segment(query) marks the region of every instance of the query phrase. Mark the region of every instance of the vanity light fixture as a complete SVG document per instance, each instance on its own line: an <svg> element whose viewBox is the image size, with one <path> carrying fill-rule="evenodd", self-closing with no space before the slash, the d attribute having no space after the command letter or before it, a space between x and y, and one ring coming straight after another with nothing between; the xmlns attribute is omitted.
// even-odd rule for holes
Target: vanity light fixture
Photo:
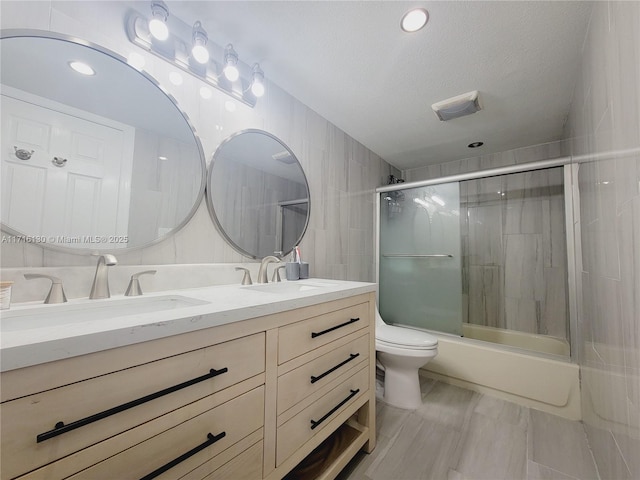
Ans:
<svg viewBox="0 0 640 480"><path fill-rule="evenodd" d="M408 33L416 32L422 28L427 24L429 17L428 11L423 8L416 8L409 11L402 17L401 22L401 29Z"/></svg>
<svg viewBox="0 0 640 480"><path fill-rule="evenodd" d="M158 42L148 19L135 11L131 11L126 18L126 32L130 41L137 46L170 63L174 68L190 74L208 86L214 88L251 107L255 106L257 99L265 93L264 73L257 63L251 66L240 62L238 54L230 42L225 48L210 41L201 21L196 21L191 27L175 17L172 18L172 27L165 41ZM168 10L162 0L152 0L152 20L165 21L168 16ZM213 92L209 90L207 98L211 98Z"/></svg>
<svg viewBox="0 0 640 480"><path fill-rule="evenodd" d="M95 74L95 72L93 68L87 64L83 62L77 61L71 61L70 63L69 61L69 66L75 71L83 75L90 76L96 75Z"/></svg>
<svg viewBox="0 0 640 480"><path fill-rule="evenodd" d="M153 0L151 3L152 18L149 20L148 25L149 30L152 36L158 40L163 41L167 40L169 36L169 31L166 23L169 13L167 5L161 0Z"/></svg>
<svg viewBox="0 0 640 480"><path fill-rule="evenodd" d="M198 63L202 64L206 64L209 60L209 52L206 47L208 40L208 36L202 25L200 21L196 21L193 27L192 34L192 48L191 53L193 57Z"/></svg>
<svg viewBox="0 0 640 480"><path fill-rule="evenodd" d="M224 75L230 82L234 82L238 80L239 76L239 71L237 67L238 59L238 55L231 44L228 44L225 49L224 56L224 67L223 71Z"/></svg>
<svg viewBox="0 0 640 480"><path fill-rule="evenodd" d="M263 96L265 92L264 82L264 73L260 67L258 63L255 63L252 70L253 71L252 76L251 91L255 97L259 98Z"/></svg>

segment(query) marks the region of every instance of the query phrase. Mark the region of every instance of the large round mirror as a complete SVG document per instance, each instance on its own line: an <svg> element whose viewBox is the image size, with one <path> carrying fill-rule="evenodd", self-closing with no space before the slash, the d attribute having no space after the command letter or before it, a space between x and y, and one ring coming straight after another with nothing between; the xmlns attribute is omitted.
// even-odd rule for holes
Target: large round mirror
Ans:
<svg viewBox="0 0 640 480"><path fill-rule="evenodd" d="M29 241L45 246L83 251L110 251L145 246L160 240L184 225L194 213L203 196L206 170L202 148L186 117L178 108L174 100L162 91L152 78L130 66L119 56L100 47L49 32L23 31L3 31L1 35L1 118L2 178L1 218L3 231L13 234L16 241Z"/></svg>
<svg viewBox="0 0 640 480"><path fill-rule="evenodd" d="M296 156L284 143L274 136L261 130L246 130L232 135L219 146L211 162L207 184L207 203L213 219L229 243L241 253L253 258L262 258L269 255L286 256L300 241L308 224L310 208L308 183Z"/></svg>

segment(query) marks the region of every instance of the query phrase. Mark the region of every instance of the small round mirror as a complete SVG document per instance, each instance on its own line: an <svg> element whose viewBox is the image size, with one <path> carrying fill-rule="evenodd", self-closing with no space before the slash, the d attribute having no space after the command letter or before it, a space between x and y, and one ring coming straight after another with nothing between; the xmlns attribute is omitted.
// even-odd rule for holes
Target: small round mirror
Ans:
<svg viewBox="0 0 640 480"><path fill-rule="evenodd" d="M264 131L251 129L239 132L226 139L215 152L209 170L207 185L207 204L212 218L227 241L242 254L254 258L262 258L269 255L285 256L300 242L308 224L310 208L308 183L298 160L292 151L278 138Z"/></svg>

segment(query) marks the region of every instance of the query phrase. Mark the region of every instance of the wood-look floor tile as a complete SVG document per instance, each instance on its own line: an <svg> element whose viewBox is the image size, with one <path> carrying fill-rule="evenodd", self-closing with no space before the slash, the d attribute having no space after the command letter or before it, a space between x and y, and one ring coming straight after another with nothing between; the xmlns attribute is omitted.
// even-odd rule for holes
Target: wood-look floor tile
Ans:
<svg viewBox="0 0 640 480"><path fill-rule="evenodd" d="M373 480L410 480L446 478L448 470L452 467L451 462L452 454L456 447L460 433L448 428L437 425L427 425L423 419L417 415L408 418L403 428L385 455L383 461L373 463L364 474Z"/></svg>
<svg viewBox="0 0 640 480"><path fill-rule="evenodd" d="M533 461L529 460L527 464L527 473L526 480L578 480L574 477L570 476L546 466Z"/></svg>
<svg viewBox="0 0 640 480"><path fill-rule="evenodd" d="M424 418L427 423L445 426L461 431L467 417L467 412L473 411L473 407L479 398L479 395L469 390L439 382L438 381L424 397L423 405L415 411L417 414Z"/></svg>
<svg viewBox="0 0 640 480"><path fill-rule="evenodd" d="M474 413L482 414L495 420L526 429L528 425L529 413L529 409L525 407L497 398L485 395L481 395L474 409Z"/></svg>
<svg viewBox="0 0 640 480"><path fill-rule="evenodd" d="M455 470L468 477L476 479L509 480L524 478L526 473L526 444L527 440L526 431L520 427L501 422L480 414L474 414L459 450L456 454L459 458L458 464L454 466Z"/></svg>
<svg viewBox="0 0 640 480"><path fill-rule="evenodd" d="M598 475L591 454L584 429L579 422L575 422L553 415L535 410L530 410L529 444L529 459L563 473L584 480L597 479Z"/></svg>
<svg viewBox="0 0 640 480"><path fill-rule="evenodd" d="M341 480L496 480L593 480L597 476L582 424L516 405L512 403L443 383L422 380L424 405L414 411L398 409L381 402L377 403L377 420L378 434L377 447L371 455L359 453L337 478Z"/></svg>

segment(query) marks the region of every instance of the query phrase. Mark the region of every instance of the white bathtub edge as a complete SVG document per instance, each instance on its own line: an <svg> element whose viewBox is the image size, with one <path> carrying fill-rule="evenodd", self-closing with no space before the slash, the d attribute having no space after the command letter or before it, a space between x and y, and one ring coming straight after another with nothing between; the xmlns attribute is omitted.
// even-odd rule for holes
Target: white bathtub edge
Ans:
<svg viewBox="0 0 640 480"><path fill-rule="evenodd" d="M579 366L572 363L512 352L495 347L482 345L454 337L439 336L438 355L421 370L422 375L465 388L494 396L528 407L554 414L572 420L582 420L579 375Z"/></svg>

